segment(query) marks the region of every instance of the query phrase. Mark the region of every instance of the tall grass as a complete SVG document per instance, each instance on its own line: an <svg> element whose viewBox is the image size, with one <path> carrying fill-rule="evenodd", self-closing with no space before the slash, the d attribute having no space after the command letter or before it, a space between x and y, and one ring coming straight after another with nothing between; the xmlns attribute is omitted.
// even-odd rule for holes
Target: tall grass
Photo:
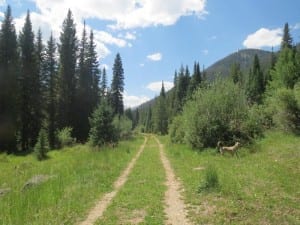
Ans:
<svg viewBox="0 0 300 225"><path fill-rule="evenodd" d="M112 190L112 184L124 169L143 141L141 137L134 140L120 143L118 147L114 149L103 149L100 151L93 151L87 146L80 145L73 147L50 152L47 160L40 162L35 159L34 155L22 156L23 157L14 156L0 155L0 188L11 188L11 192L1 197L0 198L0 224L8 225L74 224L78 221L86 216L88 210L93 207L95 202L104 193ZM26 190L22 190L24 183L29 179L38 174L44 174L52 176L49 180L37 186L32 187Z"/></svg>
<svg viewBox="0 0 300 225"><path fill-rule="evenodd" d="M166 145L167 152L176 173L183 182L185 190L185 200L190 206L190 218L197 224L300 224L300 206L299 202L300 196L300 137L277 132L266 133L266 137L258 141L252 147L239 149L241 158L232 157L229 155L220 156L214 148L204 152L196 152L184 145L178 145L168 144L167 139L161 138ZM203 185L203 180L210 180L206 177L208 165L214 165L217 172L219 183L219 187L212 192L198 192L199 185Z"/></svg>

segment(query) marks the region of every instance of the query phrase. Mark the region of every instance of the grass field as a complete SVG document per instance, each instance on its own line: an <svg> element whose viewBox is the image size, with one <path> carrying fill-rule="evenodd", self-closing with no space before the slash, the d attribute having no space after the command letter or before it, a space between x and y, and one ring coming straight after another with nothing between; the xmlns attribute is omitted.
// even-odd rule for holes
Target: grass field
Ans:
<svg viewBox="0 0 300 225"><path fill-rule="evenodd" d="M12 190L7 194L0 197L0 225L15 225L74 224L81 219L85 217L89 209L93 207L96 201L101 197L103 193L110 191L113 183L127 165L130 160L143 142L143 138L141 137L125 142L121 142L117 148L113 149L104 149L100 151L93 151L87 146L80 145L70 148L49 152L49 159L41 162L37 161L33 155L23 156L14 156L3 154L0 155L0 189L9 188ZM50 179L42 184L22 191L23 184L29 179L38 174L51 175Z"/></svg>
<svg viewBox="0 0 300 225"><path fill-rule="evenodd" d="M105 213L103 218L96 223L99 225L111 225L120 224L124 225L137 224L164 224L164 209L163 201L166 188L164 184L165 180L164 168L163 167L160 159L158 146L153 137L149 139L143 152L129 176L127 181Z"/></svg>
<svg viewBox="0 0 300 225"><path fill-rule="evenodd" d="M266 133L266 137L260 140L249 149L244 148L240 149L240 158L232 157L229 155L221 156L213 149L203 152L194 151L183 145L171 145L166 137L161 138L176 173L183 183L185 190L185 200L189 207L189 216L195 224L300 224L300 138L276 132ZM206 173L209 173L207 168L213 168L217 173L219 184L216 188L208 190L198 188L204 185Z"/></svg>

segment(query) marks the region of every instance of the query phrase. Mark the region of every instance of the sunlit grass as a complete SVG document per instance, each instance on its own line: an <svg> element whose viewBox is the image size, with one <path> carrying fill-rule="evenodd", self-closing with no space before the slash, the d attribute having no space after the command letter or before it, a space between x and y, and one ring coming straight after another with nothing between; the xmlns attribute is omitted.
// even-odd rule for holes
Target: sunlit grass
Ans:
<svg viewBox="0 0 300 225"><path fill-rule="evenodd" d="M167 153L175 170L175 172L183 182L185 190L185 199L189 206L190 211L189 216L196 224L300 224L300 206L299 202L300 196L300 138L295 136L285 134L276 132L270 132L249 149L245 148L240 149L240 158L232 157L230 155L220 156L214 148L203 152L198 152L190 149L184 145L171 145L166 137L161 138L166 145ZM205 180L206 170L213 165L217 172L219 181L218 189L211 192L203 191L199 193L199 187Z"/></svg>
<svg viewBox="0 0 300 225"><path fill-rule="evenodd" d="M113 149L103 149L99 151L93 151L87 146L80 145L70 148L49 152L49 160L41 161L37 161L34 155L22 156L8 156L4 154L0 154L0 188L11 188L10 192L0 198L0 224L6 225L10 225L73 224L85 217L89 209L93 207L98 198L104 193L112 190L112 185L143 142L143 138L141 137L136 139L120 143L118 147ZM48 181L27 190L21 190L24 184L28 179L39 174L50 175L51 177Z"/></svg>
<svg viewBox="0 0 300 225"><path fill-rule="evenodd" d="M143 153L137 161L135 166L129 176L127 181L124 186L117 195L110 206L104 214L104 217L95 224L101 225L128 224L164 224L164 205L163 201L166 188L164 184L165 180L165 173L159 155L159 148L154 139L150 138L147 143Z"/></svg>

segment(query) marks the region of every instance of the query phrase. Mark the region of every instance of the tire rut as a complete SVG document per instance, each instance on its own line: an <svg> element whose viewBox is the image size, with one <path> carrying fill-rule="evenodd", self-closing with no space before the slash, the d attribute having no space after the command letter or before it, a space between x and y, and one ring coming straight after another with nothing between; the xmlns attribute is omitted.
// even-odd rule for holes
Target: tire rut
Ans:
<svg viewBox="0 0 300 225"><path fill-rule="evenodd" d="M114 190L111 192L104 194L100 200L97 203L94 208L91 209L88 214L87 218L83 221L78 224L81 225L91 225L95 223L99 218L101 218L104 212L118 192L126 182L131 171L135 164L137 160L140 156L144 149L148 139L148 137L145 137L144 143L143 143L138 152L135 156L130 162L127 167L122 173L119 177L114 183Z"/></svg>
<svg viewBox="0 0 300 225"><path fill-rule="evenodd" d="M167 218L166 224L169 225L191 225L190 221L187 218L187 213L185 204L180 193L180 189L182 186L180 182L176 178L170 163L164 152L163 146L157 138L155 136L155 139L159 147L161 160L166 173L166 182L167 190L165 194L165 205L166 203L165 211Z"/></svg>

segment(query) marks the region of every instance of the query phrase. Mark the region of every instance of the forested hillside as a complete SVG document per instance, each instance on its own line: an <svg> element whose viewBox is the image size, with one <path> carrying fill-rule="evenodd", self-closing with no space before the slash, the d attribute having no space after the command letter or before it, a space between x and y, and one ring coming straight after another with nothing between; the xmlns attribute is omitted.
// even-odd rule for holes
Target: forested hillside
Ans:
<svg viewBox="0 0 300 225"><path fill-rule="evenodd" d="M160 96L136 109L134 113L134 122L141 131L164 134L167 129L173 142L190 144L194 148L200 149L211 146L215 146L218 140L223 140L229 143L236 141L247 143L262 135L266 129L276 127L294 133L300 133L300 101L299 97L300 59L300 51L298 46L293 43L288 24L285 24L283 37L280 50L276 53L259 50L241 50L219 61L204 71L200 70L199 63L195 63L193 69L181 66L174 76L174 88L165 94L163 83Z"/></svg>

